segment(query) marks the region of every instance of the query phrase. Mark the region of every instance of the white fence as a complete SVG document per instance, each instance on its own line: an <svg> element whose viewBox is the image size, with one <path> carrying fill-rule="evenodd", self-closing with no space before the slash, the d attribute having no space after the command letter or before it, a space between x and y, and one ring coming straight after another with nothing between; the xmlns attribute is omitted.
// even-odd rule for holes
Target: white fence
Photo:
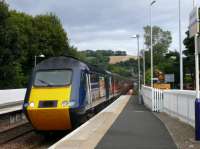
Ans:
<svg viewBox="0 0 200 149"><path fill-rule="evenodd" d="M152 87L142 86L142 90L141 91L143 99L145 106L149 108L150 109L152 109L152 88L150 88Z"/></svg>
<svg viewBox="0 0 200 149"><path fill-rule="evenodd" d="M144 102L145 105L153 111L158 112L164 112L168 114L173 117L175 117L186 123L187 123L194 127L195 125L195 91L181 90L166 90L162 91L158 89L153 89L150 87L143 86L142 89L142 94ZM152 94L153 92L153 96Z"/></svg>
<svg viewBox="0 0 200 149"><path fill-rule="evenodd" d="M194 127L195 125L195 102L196 94L194 91L180 90L170 90L168 91L164 91L164 104L163 111L172 116L173 117L175 117L186 123L187 123Z"/></svg>
<svg viewBox="0 0 200 149"><path fill-rule="evenodd" d="M142 94L144 102L145 105L150 109L155 112L161 112L163 108L163 91L158 89L152 89L151 87L143 86L142 89Z"/></svg>

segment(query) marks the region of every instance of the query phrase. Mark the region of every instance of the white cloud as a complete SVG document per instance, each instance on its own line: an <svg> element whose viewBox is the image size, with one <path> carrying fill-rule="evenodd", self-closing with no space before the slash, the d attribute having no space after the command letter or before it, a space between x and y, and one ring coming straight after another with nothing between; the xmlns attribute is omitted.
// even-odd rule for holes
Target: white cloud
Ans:
<svg viewBox="0 0 200 149"><path fill-rule="evenodd" d="M7 0L11 8L19 11L23 11L30 14L35 15L42 13L52 12L59 16L62 22L65 29L68 33L71 43L78 47L78 49L84 50L85 49L101 49L126 50L130 54L136 54L133 49L137 49L136 41L129 38L132 34L140 33L142 36L143 32L143 26L149 24L149 4L150 0L100 0L55 0ZM171 47L171 49L178 49L178 0L157 0L157 3L153 7L152 11L153 15L152 18L153 24L161 27L172 32L173 40ZM182 39L186 38L185 37L185 32L187 29L189 20L188 19L189 13L192 8L192 1L185 0L181 0L182 4Z"/></svg>

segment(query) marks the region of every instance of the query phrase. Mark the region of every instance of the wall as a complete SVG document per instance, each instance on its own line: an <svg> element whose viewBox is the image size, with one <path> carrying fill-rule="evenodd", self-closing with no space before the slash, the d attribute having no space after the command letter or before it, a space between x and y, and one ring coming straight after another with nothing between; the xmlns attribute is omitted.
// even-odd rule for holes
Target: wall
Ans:
<svg viewBox="0 0 200 149"><path fill-rule="evenodd" d="M195 101L196 95L195 91L183 90L164 90L162 91L158 89L153 89L150 87L143 86L142 89L142 95L145 105L153 111L156 112L162 112L162 111L173 117L177 118L186 123L194 127L195 127ZM153 97L152 95L153 92Z"/></svg>

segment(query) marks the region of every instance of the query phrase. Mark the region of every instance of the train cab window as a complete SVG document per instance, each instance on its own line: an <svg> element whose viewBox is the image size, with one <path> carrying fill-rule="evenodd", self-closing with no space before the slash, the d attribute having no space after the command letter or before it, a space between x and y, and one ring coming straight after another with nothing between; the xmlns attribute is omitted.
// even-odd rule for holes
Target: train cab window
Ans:
<svg viewBox="0 0 200 149"><path fill-rule="evenodd" d="M65 86L71 84L72 74L72 70L48 70L46 71L40 71L36 72L34 83L34 86Z"/></svg>

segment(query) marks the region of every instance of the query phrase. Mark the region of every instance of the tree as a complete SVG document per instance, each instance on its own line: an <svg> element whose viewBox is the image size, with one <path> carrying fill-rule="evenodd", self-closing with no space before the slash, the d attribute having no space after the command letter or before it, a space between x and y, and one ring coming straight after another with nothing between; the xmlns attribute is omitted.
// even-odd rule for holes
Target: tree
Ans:
<svg viewBox="0 0 200 149"><path fill-rule="evenodd" d="M27 83L28 78L34 66L34 55L44 54L46 58L54 56L69 55L78 57L80 56L77 51L77 49L69 45L67 34L64 30L60 21L58 17L51 13L44 15L39 15L34 17L14 10L10 11L7 4L4 1L0 0L0 75L0 88L16 88L25 87ZM40 59L37 60L40 61Z"/></svg>
<svg viewBox="0 0 200 149"><path fill-rule="evenodd" d="M157 26L153 26L152 30L153 32L153 39L152 37L153 43L153 51L154 65L158 65L158 64L163 62L165 61L164 57L165 55L169 50L170 45L172 41L172 37L170 32L169 31L165 31L159 27ZM150 67L150 46L151 46L150 39L150 26L145 26L144 29L144 36L145 44L146 46L149 51L145 53L147 65L147 67Z"/></svg>
<svg viewBox="0 0 200 149"><path fill-rule="evenodd" d="M179 81L180 80L179 77L179 53L175 51L173 52L169 50L170 45L172 41L171 33L169 31L165 31L159 27L158 26L154 26L153 29L153 56L154 70L158 70L164 73L165 74L175 74L175 87L178 87ZM146 73L146 79L147 83L150 83L150 59L150 26L145 26L144 29L145 35L144 33L145 43L146 47L149 49L145 54L147 70ZM155 77L155 73L154 71L154 75Z"/></svg>
<svg viewBox="0 0 200 149"><path fill-rule="evenodd" d="M194 42L194 38L190 38L189 35L189 31L186 32L187 37L185 38L183 43L184 43L186 50L183 51L183 52L185 56L183 60L184 68L184 72L185 78L187 78L189 77L186 77L186 74L190 74L191 80L193 80L192 83L193 89L195 85L195 66L194 68L195 64L195 53L194 55L195 51ZM190 79L186 79L188 80Z"/></svg>
<svg viewBox="0 0 200 149"><path fill-rule="evenodd" d="M133 78L137 77L138 71L138 65L137 60L133 59L130 59L130 60L123 62L118 63L116 64L112 64L108 65L108 70L114 73L120 74L121 76L130 77L135 77Z"/></svg>
<svg viewBox="0 0 200 149"><path fill-rule="evenodd" d="M152 29L153 36L152 40L153 42L153 46L155 46L162 45L162 49L161 49L163 53L166 53L172 41L172 39L171 32L167 31L165 31L159 27L157 26L153 26ZM145 26L144 29L144 34L145 44L147 47L149 49L151 45L151 40L150 35L151 37L150 30L150 26Z"/></svg>
<svg viewBox="0 0 200 149"><path fill-rule="evenodd" d="M21 50L21 40L19 39L20 35L20 31L16 24L12 23L11 16L11 14L8 9L8 5L3 1L0 1L0 67L0 88L9 88L22 87L22 86L24 79L22 69L20 63L20 58L19 58L23 52Z"/></svg>

